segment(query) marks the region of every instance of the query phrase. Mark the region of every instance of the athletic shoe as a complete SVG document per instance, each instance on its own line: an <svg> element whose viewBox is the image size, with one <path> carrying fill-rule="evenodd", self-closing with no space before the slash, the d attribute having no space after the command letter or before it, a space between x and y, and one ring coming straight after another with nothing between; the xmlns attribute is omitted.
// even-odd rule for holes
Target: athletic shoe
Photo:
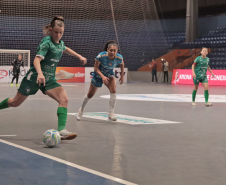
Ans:
<svg viewBox="0 0 226 185"><path fill-rule="evenodd" d="M194 102L192 102L192 106L196 106L196 103Z"/></svg>
<svg viewBox="0 0 226 185"><path fill-rule="evenodd" d="M70 132L65 129L60 131L59 132L60 136L61 134L61 140L71 140L77 137L77 134L72 132Z"/></svg>
<svg viewBox="0 0 226 185"><path fill-rule="evenodd" d="M76 117L78 121L80 121L82 117L83 113L81 110L81 108L80 108Z"/></svg>
<svg viewBox="0 0 226 185"><path fill-rule="evenodd" d="M206 105L204 106L208 107L213 105L214 104L208 102L204 104Z"/></svg>
<svg viewBox="0 0 226 185"><path fill-rule="evenodd" d="M117 119L113 113L111 113L110 115L109 113L108 120L114 121L117 121Z"/></svg>
<svg viewBox="0 0 226 185"><path fill-rule="evenodd" d="M19 86L19 84L16 84L16 86Z"/></svg>
<svg viewBox="0 0 226 185"><path fill-rule="evenodd" d="M13 83L11 83L10 86L13 86Z"/></svg>

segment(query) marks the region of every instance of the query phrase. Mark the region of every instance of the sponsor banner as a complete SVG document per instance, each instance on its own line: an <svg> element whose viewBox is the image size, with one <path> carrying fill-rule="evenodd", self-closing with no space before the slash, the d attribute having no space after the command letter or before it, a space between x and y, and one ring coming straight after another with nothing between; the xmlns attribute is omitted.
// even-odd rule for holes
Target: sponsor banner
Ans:
<svg viewBox="0 0 226 185"><path fill-rule="evenodd" d="M85 81L85 68L83 67L57 67L56 71L56 75L55 76L57 81L61 83L84 83Z"/></svg>
<svg viewBox="0 0 226 185"><path fill-rule="evenodd" d="M180 122L166 120L164 120L149 118L139 117L124 115L119 114L115 114L116 118L117 116L117 121L114 121L114 122L127 124L134 125L140 125L157 124L173 124L182 123ZM101 120L107 121L108 119L108 113L104 112L95 112L91 113L83 113L83 115L82 117ZM77 115L77 113L68 113L68 115L78 116Z"/></svg>
<svg viewBox="0 0 226 185"><path fill-rule="evenodd" d="M85 82L91 82L92 77L94 70L94 68L92 67L86 67L85 70ZM116 80L116 82L118 82L121 76L121 69L119 68L114 68L113 70L115 74ZM124 68L124 83L127 83L127 77L128 69L126 68Z"/></svg>
<svg viewBox="0 0 226 185"><path fill-rule="evenodd" d="M172 79L172 84L193 84L193 79L192 70L190 69L174 69ZM213 74L214 73L215 76L214 79L209 71L207 71L207 77L209 84L209 85L213 85L226 86L226 70L212 70Z"/></svg>
<svg viewBox="0 0 226 185"><path fill-rule="evenodd" d="M13 67L9 66L0 66L0 82L11 82L11 81L13 77L13 73L11 69ZM21 82L24 76L25 76L27 71L28 71L29 67L25 67L25 69L26 71L23 70L23 67L21 67L20 75L19 76L19 80L17 81ZM14 84L16 80L15 78L14 82Z"/></svg>

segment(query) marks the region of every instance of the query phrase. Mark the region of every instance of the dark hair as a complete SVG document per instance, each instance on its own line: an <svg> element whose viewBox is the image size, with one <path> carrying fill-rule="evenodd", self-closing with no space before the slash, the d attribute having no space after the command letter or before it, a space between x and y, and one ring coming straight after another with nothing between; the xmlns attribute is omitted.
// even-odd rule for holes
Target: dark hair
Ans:
<svg viewBox="0 0 226 185"><path fill-rule="evenodd" d="M54 16L54 17L50 23L45 26L44 26L43 30L43 34L47 36L50 35L49 29L50 27L53 28L55 26L64 27L64 18L61 16Z"/></svg>
<svg viewBox="0 0 226 185"><path fill-rule="evenodd" d="M208 51L208 48L206 47L202 47L201 50L202 52L203 49L207 49Z"/></svg>
<svg viewBox="0 0 226 185"><path fill-rule="evenodd" d="M106 50L112 46L116 46L118 49L118 46L116 42L117 41L111 40L107 42L104 46L104 51L108 51Z"/></svg>

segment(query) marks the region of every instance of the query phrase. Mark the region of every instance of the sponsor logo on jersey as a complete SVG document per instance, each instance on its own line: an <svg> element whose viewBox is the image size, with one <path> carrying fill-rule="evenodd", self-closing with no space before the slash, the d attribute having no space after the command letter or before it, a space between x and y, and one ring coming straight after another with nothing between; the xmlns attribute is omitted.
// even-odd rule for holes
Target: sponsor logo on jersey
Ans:
<svg viewBox="0 0 226 185"><path fill-rule="evenodd" d="M50 59L50 61L55 62L57 62L58 64L59 60L55 59Z"/></svg>
<svg viewBox="0 0 226 185"><path fill-rule="evenodd" d="M1 79L5 78L8 74L9 73L5 70L0 70L0 79Z"/></svg>
<svg viewBox="0 0 226 185"><path fill-rule="evenodd" d="M31 80L30 79L33 73L31 70L27 77L27 80Z"/></svg>
<svg viewBox="0 0 226 185"><path fill-rule="evenodd" d="M50 71L55 70L55 64L54 66L50 65L52 66L45 65L44 68L46 70Z"/></svg>

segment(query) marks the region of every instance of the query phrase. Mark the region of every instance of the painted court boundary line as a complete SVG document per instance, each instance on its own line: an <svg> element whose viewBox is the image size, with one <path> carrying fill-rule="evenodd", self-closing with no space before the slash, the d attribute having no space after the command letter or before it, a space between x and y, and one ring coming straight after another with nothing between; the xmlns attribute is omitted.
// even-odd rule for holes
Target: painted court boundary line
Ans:
<svg viewBox="0 0 226 185"><path fill-rule="evenodd" d="M16 135L0 135L0 137L14 137L18 135Z"/></svg>
<svg viewBox="0 0 226 185"><path fill-rule="evenodd" d="M7 144L26 151L36 154L49 159L62 163L75 168L85 171L98 176L114 181L121 183L123 183L127 185L138 185L115 177L99 172L76 164L54 157L47 154L42 153L29 148L18 145L4 140L0 139L0 142Z"/></svg>

